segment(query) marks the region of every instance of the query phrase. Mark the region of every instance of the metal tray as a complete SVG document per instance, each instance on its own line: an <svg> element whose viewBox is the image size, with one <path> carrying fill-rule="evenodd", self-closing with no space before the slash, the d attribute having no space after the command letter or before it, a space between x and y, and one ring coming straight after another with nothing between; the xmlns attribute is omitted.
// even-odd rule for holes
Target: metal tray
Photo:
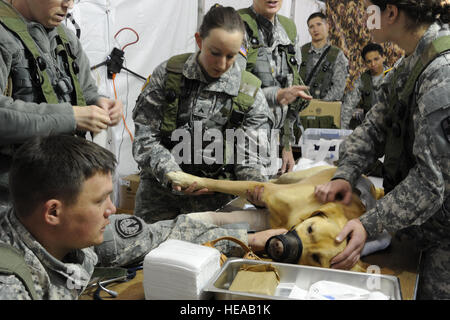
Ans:
<svg viewBox="0 0 450 320"><path fill-rule="evenodd" d="M363 273L299 265L233 258L229 258L220 269L213 277L206 286L204 290L214 293L215 299L222 300L268 299L279 300L296 300L288 296L296 285L299 289L308 290L312 284L322 280L337 282L370 291L379 291L385 295L389 296L391 300L402 300L399 281L397 277L388 275ZM228 290L229 287L242 264L270 264L276 267L279 273L280 281L274 296L233 291ZM368 283L375 283L380 285L376 289L372 290L368 289Z"/></svg>

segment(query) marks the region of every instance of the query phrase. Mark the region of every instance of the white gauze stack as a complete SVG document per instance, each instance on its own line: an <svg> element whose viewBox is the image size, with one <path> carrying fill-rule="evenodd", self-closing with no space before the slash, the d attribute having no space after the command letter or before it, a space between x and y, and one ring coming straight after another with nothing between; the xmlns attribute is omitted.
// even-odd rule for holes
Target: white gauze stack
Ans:
<svg viewBox="0 0 450 320"><path fill-rule="evenodd" d="M197 300L209 298L209 293L203 291L203 289L216 272L220 269L220 252L216 249L184 241L171 239L164 242L158 247L147 254L144 260L143 268L144 278L143 284L146 300Z"/></svg>

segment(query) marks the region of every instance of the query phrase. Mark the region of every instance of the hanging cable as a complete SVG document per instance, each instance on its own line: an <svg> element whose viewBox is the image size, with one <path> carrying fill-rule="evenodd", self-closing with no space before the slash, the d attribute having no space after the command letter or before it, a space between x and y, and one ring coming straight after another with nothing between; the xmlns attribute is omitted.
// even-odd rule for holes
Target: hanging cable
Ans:
<svg viewBox="0 0 450 320"><path fill-rule="evenodd" d="M126 123L126 120L124 115L122 111L122 118L124 125L124 126L128 133L132 142L133 142L134 139L133 136ZM116 74L113 74L112 78L113 84L114 93L116 101L118 98L118 97L116 89L115 80Z"/></svg>
<svg viewBox="0 0 450 320"><path fill-rule="evenodd" d="M136 36L136 40L127 44L126 45L122 47L122 52L128 46L137 43L139 40L139 36L137 32L133 29L129 27L125 27L123 28L122 28L115 34L114 39L117 40L117 36L123 31L125 30L129 30L133 32Z"/></svg>

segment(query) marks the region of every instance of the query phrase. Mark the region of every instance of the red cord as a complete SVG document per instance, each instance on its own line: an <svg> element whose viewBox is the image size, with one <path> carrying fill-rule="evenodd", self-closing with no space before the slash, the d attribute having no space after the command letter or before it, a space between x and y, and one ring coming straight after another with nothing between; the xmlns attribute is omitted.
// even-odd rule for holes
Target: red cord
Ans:
<svg viewBox="0 0 450 320"><path fill-rule="evenodd" d="M118 35L118 34L124 30L129 30L133 32L136 36L136 40L127 44L123 47L122 48L122 52L128 46L137 43L139 40L139 36L137 32L133 29L128 27L123 27L125 28L121 28L115 35L114 38L115 40Z"/></svg>
<svg viewBox="0 0 450 320"><path fill-rule="evenodd" d="M125 127L129 135L132 142L133 142L134 139L133 136L126 123L126 120L122 111L122 119ZM115 78L116 74L113 74L112 76L113 86L115 98L117 100L118 98L116 90L115 82Z"/></svg>
<svg viewBox="0 0 450 320"><path fill-rule="evenodd" d="M128 27L123 27L125 28L121 28L114 36L114 39L116 39L119 34L120 33L124 30L129 30L133 32L136 36L136 40L127 44L126 45L122 47L122 52L128 46L137 43L139 40L139 36L137 32L133 29ZM122 118L124 125L124 126L128 133L132 142L134 140L133 136L126 123L126 120L124 115L122 112ZM117 101L117 95L115 83L115 78L116 74L113 74L112 76L113 86L115 98Z"/></svg>

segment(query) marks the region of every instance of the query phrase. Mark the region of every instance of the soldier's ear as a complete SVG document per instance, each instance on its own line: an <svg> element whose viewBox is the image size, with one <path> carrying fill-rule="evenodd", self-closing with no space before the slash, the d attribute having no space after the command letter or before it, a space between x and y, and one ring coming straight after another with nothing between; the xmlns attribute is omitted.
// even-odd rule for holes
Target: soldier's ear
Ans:
<svg viewBox="0 0 450 320"><path fill-rule="evenodd" d="M47 201L44 205L44 219L46 223L54 226L60 223L62 210L62 205L61 201L54 199L52 199Z"/></svg>
<svg viewBox="0 0 450 320"><path fill-rule="evenodd" d="M202 42L203 40L198 32L196 32L195 35L195 39L198 47L201 52L202 49Z"/></svg>
<svg viewBox="0 0 450 320"><path fill-rule="evenodd" d="M397 6L388 4L386 7L386 8L388 15L389 22L391 22L391 24L396 20L399 15L399 11Z"/></svg>

